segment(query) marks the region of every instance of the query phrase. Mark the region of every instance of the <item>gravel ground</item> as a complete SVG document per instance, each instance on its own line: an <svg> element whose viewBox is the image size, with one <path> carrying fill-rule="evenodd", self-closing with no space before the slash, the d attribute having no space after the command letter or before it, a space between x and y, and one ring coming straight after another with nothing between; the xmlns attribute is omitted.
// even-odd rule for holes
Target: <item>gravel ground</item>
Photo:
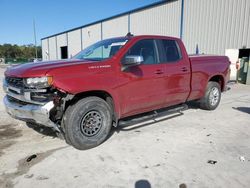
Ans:
<svg viewBox="0 0 250 188"><path fill-rule="evenodd" d="M193 106L181 113L170 116L164 116L128 126L114 129L109 139L100 146L90 150L80 151L73 148L58 138L49 130L28 128L25 123L13 119L6 114L2 102L4 94L1 87L0 92L0 111L0 187L34 187L38 188L47 187L119 187L143 188L174 187L224 187L231 188L240 187L250 187L250 86L235 84L230 84L231 89L223 94L221 103L216 111L205 111L198 109ZM0 77L3 78L4 68L0 68Z"/></svg>

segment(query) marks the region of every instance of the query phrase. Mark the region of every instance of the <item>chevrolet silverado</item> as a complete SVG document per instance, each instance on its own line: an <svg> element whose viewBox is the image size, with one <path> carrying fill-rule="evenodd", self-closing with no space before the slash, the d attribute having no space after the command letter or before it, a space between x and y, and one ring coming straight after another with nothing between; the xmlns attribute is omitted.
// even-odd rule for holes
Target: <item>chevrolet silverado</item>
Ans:
<svg viewBox="0 0 250 188"><path fill-rule="evenodd" d="M6 95L4 99L6 110L12 117L27 122L32 122L41 125L51 127L62 134L67 142L78 149L86 149L94 147L104 142L108 135L112 126L118 124L119 119L137 114L192 101L198 101L202 109L213 110L219 105L222 91L225 91L230 72L229 66L230 62L226 56L200 55L188 56L184 45L180 39L172 37L147 35L148 36L128 36L103 40L88 47L70 59L25 64L12 67L6 70L3 85Z"/></svg>

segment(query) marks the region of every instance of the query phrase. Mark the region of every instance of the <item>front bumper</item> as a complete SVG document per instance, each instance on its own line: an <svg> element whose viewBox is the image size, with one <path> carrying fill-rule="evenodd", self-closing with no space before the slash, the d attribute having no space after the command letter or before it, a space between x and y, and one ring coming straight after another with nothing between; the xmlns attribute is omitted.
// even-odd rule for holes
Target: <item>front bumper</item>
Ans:
<svg viewBox="0 0 250 188"><path fill-rule="evenodd" d="M50 111L54 106L53 101L51 101L43 105L29 104L23 104L17 103L13 101L9 100L7 96L5 96L3 101L7 112L10 115L14 118L17 119L27 122L32 122L43 125L49 127L50 127L58 131L60 131L59 130L56 124L50 120L49 115L50 117Z"/></svg>

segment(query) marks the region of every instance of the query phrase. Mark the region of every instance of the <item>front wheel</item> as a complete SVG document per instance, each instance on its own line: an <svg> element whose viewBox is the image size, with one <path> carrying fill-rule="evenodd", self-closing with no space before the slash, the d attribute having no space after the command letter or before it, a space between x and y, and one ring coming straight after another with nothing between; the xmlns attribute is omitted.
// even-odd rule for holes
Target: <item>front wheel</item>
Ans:
<svg viewBox="0 0 250 188"><path fill-rule="evenodd" d="M202 109L209 110L213 110L217 108L220 102L221 96L221 89L220 85L216 82L211 82L213 81L207 83L209 84L207 85L205 94L201 100L200 101L200 106Z"/></svg>
<svg viewBox="0 0 250 188"><path fill-rule="evenodd" d="M112 116L111 109L107 102L100 98L96 97L88 97L83 99L82 99L72 106L67 109L64 116L64 128L66 141L74 147L81 150L95 147L104 142L108 135L110 131L112 124Z"/></svg>

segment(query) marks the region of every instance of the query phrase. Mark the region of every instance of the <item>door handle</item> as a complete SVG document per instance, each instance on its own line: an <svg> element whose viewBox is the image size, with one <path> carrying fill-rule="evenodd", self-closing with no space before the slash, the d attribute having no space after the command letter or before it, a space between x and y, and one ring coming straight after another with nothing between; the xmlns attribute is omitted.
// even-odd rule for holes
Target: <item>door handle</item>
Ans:
<svg viewBox="0 0 250 188"><path fill-rule="evenodd" d="M187 72L188 71L187 67L183 67L181 68L182 72Z"/></svg>
<svg viewBox="0 0 250 188"><path fill-rule="evenodd" d="M153 73L158 74L162 74L165 73L161 70L157 70Z"/></svg>

